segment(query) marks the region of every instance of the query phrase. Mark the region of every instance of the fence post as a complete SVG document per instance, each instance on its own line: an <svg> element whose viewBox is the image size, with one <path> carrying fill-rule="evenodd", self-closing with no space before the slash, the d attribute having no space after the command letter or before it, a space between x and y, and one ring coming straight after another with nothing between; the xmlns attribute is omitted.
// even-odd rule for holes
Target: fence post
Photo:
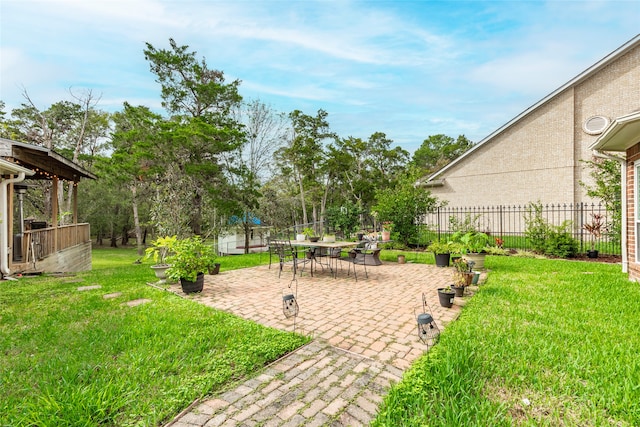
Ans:
<svg viewBox="0 0 640 427"><path fill-rule="evenodd" d="M503 205L499 205L499 220L500 226L499 224L500 234L500 239L503 240L504 240L503 229Z"/></svg>
<svg viewBox="0 0 640 427"><path fill-rule="evenodd" d="M437 231L438 243L441 239L441 232L440 215L440 211L441 207L439 206L438 206L437 211Z"/></svg>
<svg viewBox="0 0 640 427"><path fill-rule="evenodd" d="M584 202L580 202L579 214L580 216L579 226L580 246L580 252L584 252L584 232L583 234L584 226Z"/></svg>

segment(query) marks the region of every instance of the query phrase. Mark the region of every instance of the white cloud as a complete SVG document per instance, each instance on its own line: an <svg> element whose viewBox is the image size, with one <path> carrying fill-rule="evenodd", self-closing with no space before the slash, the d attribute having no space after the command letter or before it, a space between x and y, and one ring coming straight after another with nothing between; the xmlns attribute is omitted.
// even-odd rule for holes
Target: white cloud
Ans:
<svg viewBox="0 0 640 427"><path fill-rule="evenodd" d="M66 98L68 86L93 88L102 94L101 107L118 110L124 101L160 108L159 88L143 56L144 42L167 49L170 36L206 58L209 66L223 70L228 80L241 79L240 92L246 97L272 102L285 112L298 108L311 114L321 108L330 112L329 121L337 132L364 138L379 130L406 147L420 142L431 134L444 133L455 136L463 133L477 141L635 35L640 11L639 2L580 1L516 2L491 1L463 2L282 1L126 0L75 0L23 1L1 0L0 30L2 34L0 98L10 106L20 102L22 84L43 106Z"/></svg>

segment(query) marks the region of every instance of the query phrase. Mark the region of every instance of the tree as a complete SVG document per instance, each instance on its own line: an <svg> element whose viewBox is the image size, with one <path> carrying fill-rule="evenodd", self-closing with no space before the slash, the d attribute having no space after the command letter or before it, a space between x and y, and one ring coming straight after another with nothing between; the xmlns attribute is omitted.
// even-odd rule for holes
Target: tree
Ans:
<svg viewBox="0 0 640 427"><path fill-rule="evenodd" d="M474 144L463 135L458 136L456 140L448 136L441 134L430 136L424 140L421 146L413 153L412 164L421 170L423 174L427 174L432 173L442 168L472 147Z"/></svg>
<svg viewBox="0 0 640 427"><path fill-rule="evenodd" d="M53 150L69 158L80 165L90 169L92 157L102 153L104 146L104 140L108 134L109 128L109 114L96 108L100 98L94 96L91 89L80 93L69 92L76 101L61 101L53 104L45 110L40 110L35 104L25 89L23 93L25 101L19 108L13 109L11 115L12 119L7 129L13 138L21 140ZM70 212L75 188L74 183L69 182L67 186L65 203L65 192L63 188L63 184L62 180L58 184L58 195L59 217L64 220L66 212ZM45 201L43 213L47 217L51 216L50 182L40 182Z"/></svg>
<svg viewBox="0 0 640 427"><path fill-rule="evenodd" d="M232 116L232 110L242 101L238 92L239 80L226 84L223 72L209 68L204 58L198 62L195 52L188 52L188 46L178 46L173 39L169 39L170 49L157 49L148 42L144 51L145 57L149 62L151 72L155 74L161 87L162 104L171 116L171 130L161 141L167 145L166 155L167 177L172 176L171 180L165 179L165 184L169 186L164 196L169 197L186 191L191 201L180 209L189 209L191 230L195 234L202 234L203 211L219 205L225 205L229 199L227 181L221 155L237 149L243 141L241 126Z"/></svg>
<svg viewBox="0 0 640 427"><path fill-rule="evenodd" d="M343 233L345 237L356 231L359 227L361 210L358 205L350 201L346 201L339 205L330 206L327 210L327 217L329 224Z"/></svg>
<svg viewBox="0 0 640 427"><path fill-rule="evenodd" d="M150 194L150 180L157 175L161 174L164 164L155 160L164 158L156 150L156 143L159 139L164 121L160 115L151 112L149 108L142 106L134 107L125 102L123 111L114 114L115 129L111 139L113 150L110 166L107 174L102 178L119 187L125 186L131 192L131 203L138 255L143 255L143 238L141 226L139 205L141 200L148 199ZM174 235L180 231L174 226L180 222L173 221L163 211L155 223L161 225L159 230L162 235Z"/></svg>
<svg viewBox="0 0 640 427"><path fill-rule="evenodd" d="M15 129L11 120L7 116L5 109L6 105L4 101L0 100L0 137L14 140L17 138Z"/></svg>
<svg viewBox="0 0 640 427"><path fill-rule="evenodd" d="M252 100L242 104L242 108L237 119L243 126L244 136L243 144L239 147L243 162L259 181L263 183L267 181L272 173L272 162L276 151L283 147L291 130L286 115L278 112L268 105L258 100Z"/></svg>
<svg viewBox="0 0 640 427"><path fill-rule="evenodd" d="M119 182L112 179L113 165L112 158L98 156L93 159L94 171L99 178L95 180L88 180L78 187L79 194L78 201L79 218L81 222L89 222L91 226L91 232L96 238L96 244L102 245L105 238L109 239L110 246L116 247L119 239L125 245L127 241L127 235L132 225L132 213L130 205L130 190L125 186L119 185Z"/></svg>
<svg viewBox="0 0 640 427"><path fill-rule="evenodd" d="M322 222L332 175L325 170L323 164L327 158L323 142L329 138L334 138L335 134L331 132L327 119L328 113L320 108L315 117L307 115L298 109L288 114L292 122L293 131L289 145L278 152L282 172L286 174L291 174L298 187L302 210L302 223L309 223L306 203L310 203L312 210L312 219L314 223Z"/></svg>
<svg viewBox="0 0 640 427"><path fill-rule="evenodd" d="M424 215L437 206L437 199L431 196L430 192L415 186L418 175L417 171L410 170L401 180L397 186L379 191L376 196L377 203L373 208L377 216L380 221L393 223L393 230L397 235L398 239L407 246L411 241L417 237L418 225L420 220Z"/></svg>
<svg viewBox="0 0 640 427"><path fill-rule="evenodd" d="M296 185L283 175L276 175L269 181L262 186L260 190L261 196L259 200L260 212L261 220L270 225L275 230L279 230L287 228L294 224L296 219L296 212L300 212L300 200L297 194Z"/></svg>
<svg viewBox="0 0 640 427"><path fill-rule="evenodd" d="M269 168L275 151L283 145L288 129L285 115L276 113L272 108L258 100L254 100L242 105L241 109L237 113L239 122L243 124L245 130L243 143L234 151L224 156L228 164L229 182L233 187L230 210L236 220L235 223L242 225L244 237L244 252L249 254L250 244L250 239L260 200L260 186L270 172Z"/></svg>
<svg viewBox="0 0 640 427"><path fill-rule="evenodd" d="M409 160L409 153L400 147L391 148L392 140L388 139L384 133L380 132L376 132L368 138L366 154L368 158L368 165L372 173L372 177L380 188L392 185L401 176L405 173L406 165Z"/></svg>
<svg viewBox="0 0 640 427"><path fill-rule="evenodd" d="M619 242L621 238L622 215L621 196L621 171L620 164L617 160L595 157L591 160L587 161L583 161L590 170L590 175L593 180L593 184L588 184L580 180L580 185L586 189L589 197L600 199L605 205L608 212L612 213L612 217L607 227L610 233L610 236Z"/></svg>
<svg viewBox="0 0 640 427"><path fill-rule="evenodd" d="M399 147L391 148L392 141L382 132L375 132L365 141L359 138L351 137L338 139L329 146L328 167L335 171L336 181L333 203L337 206L341 206L347 203L355 203L360 213L361 228L364 228L365 213L375 202L375 195L377 191L394 186L400 176L404 174L409 157L409 153Z"/></svg>

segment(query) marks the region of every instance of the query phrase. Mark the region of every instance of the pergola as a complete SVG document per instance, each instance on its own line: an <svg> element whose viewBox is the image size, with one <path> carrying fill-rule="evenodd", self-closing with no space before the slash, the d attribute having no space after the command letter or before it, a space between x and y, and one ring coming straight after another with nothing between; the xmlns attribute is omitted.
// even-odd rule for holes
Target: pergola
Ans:
<svg viewBox="0 0 640 427"><path fill-rule="evenodd" d="M72 227L60 226L58 218L58 190L60 179L72 183L74 188L82 178L97 179L94 175L73 162L50 149L43 147L2 138L0 138L0 160L2 160L2 188L4 192L0 196L0 205L4 211L3 219L2 248L0 248L1 265L6 267L1 270L3 276L10 275L10 253L20 248L20 253L27 252L31 246L31 263L18 260L11 266L21 271L36 270L35 261L41 261L48 257L53 256L48 262L42 262L43 269L53 271L75 270L79 268L71 256L62 254L69 248L83 244L89 244L89 224L78 224L77 199L77 191L73 191L72 200ZM25 240L19 239L14 242L13 218L14 184L24 181L27 176L31 179L52 181L51 192L51 217L48 221L50 225L43 230L34 230L25 232ZM38 244L38 257L33 250L34 241ZM87 259L84 254L81 259Z"/></svg>

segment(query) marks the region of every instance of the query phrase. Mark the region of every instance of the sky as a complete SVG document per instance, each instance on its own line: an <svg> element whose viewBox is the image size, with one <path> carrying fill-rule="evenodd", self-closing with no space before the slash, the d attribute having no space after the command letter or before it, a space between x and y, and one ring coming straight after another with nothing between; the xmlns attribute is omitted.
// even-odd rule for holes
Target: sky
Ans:
<svg viewBox="0 0 640 427"><path fill-rule="evenodd" d="M320 108L328 112L330 128L340 136L366 139L375 132L382 132L397 145L413 153L429 135L444 134L455 138L462 134L476 143L637 35L640 30L640 0L604 1L416 1L186 0L0 0L0 96L7 112L24 102L24 90L42 111L57 101L73 100L71 94L89 90L101 98L97 108L111 112L122 110L124 101L162 112L159 87L143 54L147 42L159 49L169 49L169 37L205 58L210 68L223 71L227 82L241 80L239 91L245 100L258 100L285 114L297 109L313 117Z"/></svg>

